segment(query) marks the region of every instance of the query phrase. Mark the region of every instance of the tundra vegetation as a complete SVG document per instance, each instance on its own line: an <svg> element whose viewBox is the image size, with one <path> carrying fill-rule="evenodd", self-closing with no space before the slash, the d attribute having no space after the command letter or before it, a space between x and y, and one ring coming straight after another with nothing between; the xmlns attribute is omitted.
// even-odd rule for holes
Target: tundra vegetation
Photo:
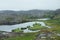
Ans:
<svg viewBox="0 0 60 40"><path fill-rule="evenodd" d="M46 18L50 18L50 20L46 20L42 21L46 23L45 24L51 27L51 28L42 27L41 25L37 23L33 24L33 27L27 26L27 28L29 28L31 30L41 30L41 31L33 33L34 32L30 33L24 33L24 35L20 36L13 37L7 38L0 38L2 40L39 40L37 39L42 40L60 40L60 9L55 10L54 11L52 10L36 10L22 11L15 11L17 12L9 10L8 10L0 12L1 16L0 14L0 25L10 25L15 24L19 23L17 24L31 21L35 21L35 19ZM12 32L21 32L21 29L17 28L17 29L12 30ZM42 34L42 38L41 36ZM46 35L47 34L49 35ZM50 34L51 34L51 35L50 36ZM59 35L58 36L58 34L59 34Z"/></svg>

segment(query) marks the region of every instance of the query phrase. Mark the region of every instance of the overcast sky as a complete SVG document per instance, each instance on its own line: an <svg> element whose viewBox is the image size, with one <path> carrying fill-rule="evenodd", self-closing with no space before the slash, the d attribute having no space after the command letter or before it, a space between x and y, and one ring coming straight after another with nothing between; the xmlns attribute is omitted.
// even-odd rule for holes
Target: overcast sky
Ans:
<svg viewBox="0 0 60 40"><path fill-rule="evenodd" d="M54 10L60 8L60 0L0 0L0 10L25 10L38 9L42 9L46 10L47 9Z"/></svg>

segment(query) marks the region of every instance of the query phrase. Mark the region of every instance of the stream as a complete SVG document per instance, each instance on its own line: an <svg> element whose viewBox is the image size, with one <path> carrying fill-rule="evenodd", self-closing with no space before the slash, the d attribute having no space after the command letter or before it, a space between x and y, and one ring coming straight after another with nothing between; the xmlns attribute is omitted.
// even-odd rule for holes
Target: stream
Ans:
<svg viewBox="0 0 60 40"><path fill-rule="evenodd" d="M38 23L42 25L40 26L44 26L50 28L50 26L45 26L47 25L43 22L33 21L35 22L28 22L19 24L11 25L0 25L0 31L5 31L10 32L14 29L19 28L27 28L25 27L29 26L33 27L33 24ZM40 30L32 31L33 30L28 30L28 28L22 31L25 32L38 32ZM44 19L41 19L41 20L45 20ZM46 20L47 20L49 19L45 19Z"/></svg>

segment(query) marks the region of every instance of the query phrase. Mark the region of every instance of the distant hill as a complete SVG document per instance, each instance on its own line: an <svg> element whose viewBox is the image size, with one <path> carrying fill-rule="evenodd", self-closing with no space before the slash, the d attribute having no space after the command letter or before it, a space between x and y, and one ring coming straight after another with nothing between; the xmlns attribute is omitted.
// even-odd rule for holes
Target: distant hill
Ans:
<svg viewBox="0 0 60 40"><path fill-rule="evenodd" d="M22 11L18 11L8 10L4 10L0 11L0 24L8 24L19 23L28 21L32 21L29 19L33 19L44 18L48 17L56 19L54 18L60 18L59 14L60 16L60 9L54 10L41 10L33 9L35 10Z"/></svg>

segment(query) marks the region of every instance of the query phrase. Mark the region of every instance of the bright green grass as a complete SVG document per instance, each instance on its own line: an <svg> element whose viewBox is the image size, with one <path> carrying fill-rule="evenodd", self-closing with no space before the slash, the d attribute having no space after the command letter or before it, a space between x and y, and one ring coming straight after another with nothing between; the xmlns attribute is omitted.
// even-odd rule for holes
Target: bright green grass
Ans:
<svg viewBox="0 0 60 40"><path fill-rule="evenodd" d="M38 23L33 24L33 27L28 28L31 30L41 30L39 29L44 28Z"/></svg>
<svg viewBox="0 0 60 40"><path fill-rule="evenodd" d="M19 32L23 31L19 28L15 28L17 29L13 29L12 32Z"/></svg>
<svg viewBox="0 0 60 40"><path fill-rule="evenodd" d="M35 36L39 33L25 33L25 35L23 36L18 36L10 38L4 39L5 40L33 40L37 37Z"/></svg>
<svg viewBox="0 0 60 40"><path fill-rule="evenodd" d="M56 33L60 33L60 20L58 19L54 20L51 20L45 21L46 24L53 27L54 28L52 28L48 30L56 31Z"/></svg>

